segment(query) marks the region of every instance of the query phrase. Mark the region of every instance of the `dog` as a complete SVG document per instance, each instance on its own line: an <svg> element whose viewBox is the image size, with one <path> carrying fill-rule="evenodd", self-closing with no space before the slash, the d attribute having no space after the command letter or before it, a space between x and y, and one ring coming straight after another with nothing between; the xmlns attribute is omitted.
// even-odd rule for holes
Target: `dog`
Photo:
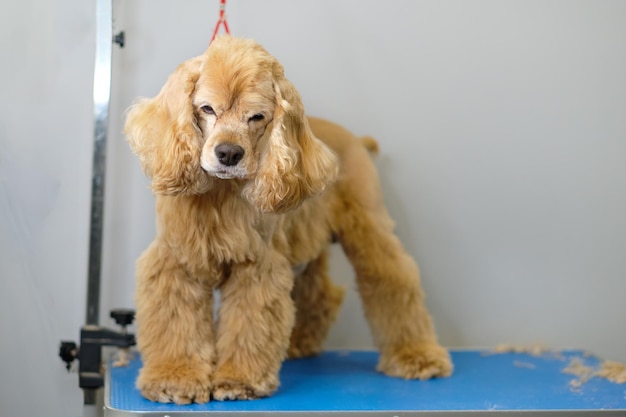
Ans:
<svg viewBox="0 0 626 417"><path fill-rule="evenodd" d="M357 138L344 128L325 120L306 117L298 91L285 77L282 65L255 41L223 35L213 41L206 52L179 65L156 97L137 101L128 111L125 127L127 139L150 181L156 201L157 236L136 263L137 341L144 362L136 383L143 396L154 401L182 404L218 400L253 399L271 395L279 385L278 373L284 359L318 355L343 298L343 289L333 284L328 274L328 246L337 240L355 269L357 288L380 356L377 370L391 376L410 379L450 376L453 367L447 350L439 344L425 303L417 265L394 234L394 225L384 205L378 175L370 155L377 145L372 138ZM214 293L219 290L220 306L214 320Z"/></svg>

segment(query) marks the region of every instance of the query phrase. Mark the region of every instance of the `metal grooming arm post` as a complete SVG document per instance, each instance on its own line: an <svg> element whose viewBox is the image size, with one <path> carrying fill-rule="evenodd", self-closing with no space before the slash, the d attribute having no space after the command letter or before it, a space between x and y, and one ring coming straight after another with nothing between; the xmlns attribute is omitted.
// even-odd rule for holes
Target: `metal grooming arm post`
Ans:
<svg viewBox="0 0 626 417"><path fill-rule="evenodd" d="M93 90L94 112L94 141L92 175L89 251L86 314L86 325L97 325L99 320L100 283L104 204L106 160L106 148L110 97L112 46L113 41L112 26L112 0L97 0L96 23L96 46Z"/></svg>
<svg viewBox="0 0 626 417"><path fill-rule="evenodd" d="M113 19L112 0L97 0L96 19L96 46L93 93L94 109L94 135L89 250L86 312L86 322L80 333L80 347L74 341L62 341L58 354L70 370L72 361L79 359L79 385L84 391L84 405L96 405L96 391L104 385L104 377L102 373L102 346L113 346L127 348L135 344L135 336L126 332L126 326L132 322L134 315L132 310L112 310L111 315L122 328L121 332L108 329L99 326L101 263L105 188L106 154L111 78L112 44L116 43L123 47L125 33L121 32L113 38Z"/></svg>

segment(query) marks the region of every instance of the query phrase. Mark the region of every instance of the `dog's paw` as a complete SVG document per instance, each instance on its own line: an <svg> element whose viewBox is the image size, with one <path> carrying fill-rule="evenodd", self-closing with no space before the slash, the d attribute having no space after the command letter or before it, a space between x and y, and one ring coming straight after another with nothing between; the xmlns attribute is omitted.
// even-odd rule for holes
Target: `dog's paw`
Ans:
<svg viewBox="0 0 626 417"><path fill-rule="evenodd" d="M247 400L256 399L269 396L278 388L278 381L272 379L256 383L245 382L232 379L217 379L214 384L212 394L213 398L220 401L231 400Z"/></svg>
<svg viewBox="0 0 626 417"><path fill-rule="evenodd" d="M451 375L453 367L448 351L441 346L435 343L427 343L414 346L405 346L382 353L380 359L377 369L387 375L407 379L419 379L424 380L436 377L447 377Z"/></svg>
<svg viewBox="0 0 626 417"><path fill-rule="evenodd" d="M144 367L141 371L137 380L137 387L141 392L143 396L153 401L164 403L189 404L193 402L200 403L207 403L210 399L210 393L211 385L209 373L203 366L196 367L181 365L174 366L165 364L167 365Z"/></svg>
<svg viewBox="0 0 626 417"><path fill-rule="evenodd" d="M252 387L244 383L232 382L228 382L224 381L216 385L213 390L213 398L220 401L231 400L248 400L260 398Z"/></svg>

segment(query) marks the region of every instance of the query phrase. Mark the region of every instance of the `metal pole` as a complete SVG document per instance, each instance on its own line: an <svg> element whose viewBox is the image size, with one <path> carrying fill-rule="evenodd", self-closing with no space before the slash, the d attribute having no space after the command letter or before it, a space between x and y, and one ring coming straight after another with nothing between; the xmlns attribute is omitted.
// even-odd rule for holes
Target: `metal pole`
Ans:
<svg viewBox="0 0 626 417"><path fill-rule="evenodd" d="M88 280L87 287L86 324L97 325L99 321L101 264L104 206L107 134L109 110L111 78L111 61L113 37L112 18L112 0L97 0L96 19L96 47L93 90L94 112L94 141L92 175L91 208L89 247Z"/></svg>

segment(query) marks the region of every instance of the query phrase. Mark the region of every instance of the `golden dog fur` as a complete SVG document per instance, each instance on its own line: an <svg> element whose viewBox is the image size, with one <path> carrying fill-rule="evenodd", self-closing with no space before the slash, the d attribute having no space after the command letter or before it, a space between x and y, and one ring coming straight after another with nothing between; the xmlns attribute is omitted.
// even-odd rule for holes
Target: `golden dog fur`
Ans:
<svg viewBox="0 0 626 417"><path fill-rule="evenodd" d="M154 401L183 403L268 396L277 389L279 369L284 358L318 354L340 305L344 291L332 284L327 271L327 247L335 239L341 244L356 273L357 286L375 342L381 353L378 369L391 376L422 379L450 375L452 367L448 352L438 344L431 319L425 305L417 266L393 233L393 224L383 204L378 175L367 149L376 146L372 138L358 139L341 127L320 119L306 118L299 94L284 75L282 66L264 49L253 41L224 36L215 40L204 54L179 65L156 98L141 100L130 109L125 128L130 146L138 156L156 197L157 237L138 260L136 297L138 346L145 363L136 383L144 396ZM213 295L219 289L221 298L217 321L213 316Z"/></svg>

